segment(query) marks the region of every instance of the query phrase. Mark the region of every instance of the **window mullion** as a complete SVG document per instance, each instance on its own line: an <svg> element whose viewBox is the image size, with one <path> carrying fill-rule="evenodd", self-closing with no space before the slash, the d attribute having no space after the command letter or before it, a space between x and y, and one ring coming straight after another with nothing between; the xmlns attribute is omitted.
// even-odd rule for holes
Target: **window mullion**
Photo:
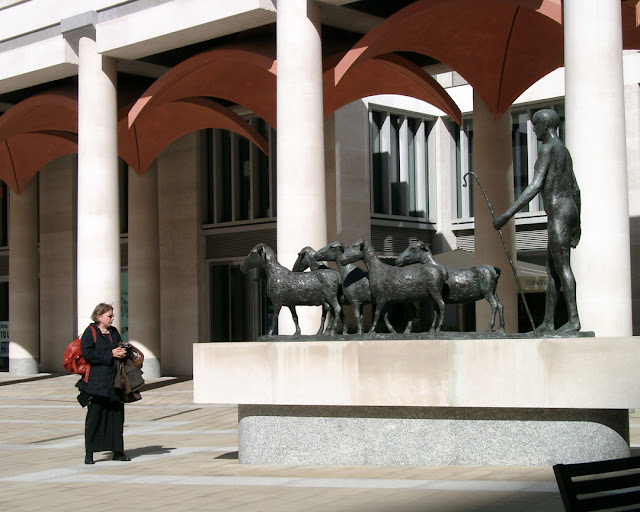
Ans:
<svg viewBox="0 0 640 512"><path fill-rule="evenodd" d="M415 152L416 206L416 210L423 212L423 217L428 217L428 195L427 162L426 131L426 126L427 121L422 120L418 125L415 135L414 142Z"/></svg>
<svg viewBox="0 0 640 512"><path fill-rule="evenodd" d="M231 165L231 197L226 199L231 201L232 220L234 221L240 219L240 207L241 209L239 194L240 186L239 182L241 170L240 167L238 135L233 132L230 133L231 141L231 153L230 157Z"/></svg>
<svg viewBox="0 0 640 512"><path fill-rule="evenodd" d="M391 117L387 112L380 133L380 140L381 168L382 174L381 178L382 198L382 212L386 214L391 214L391 174L393 161L392 156L392 146L394 141L392 139Z"/></svg>
<svg viewBox="0 0 640 512"><path fill-rule="evenodd" d="M213 129L212 136L212 170L214 206L214 224L223 221L223 200L224 200L222 192L223 188L222 183L224 169L222 169L222 146L221 133L220 129Z"/></svg>
<svg viewBox="0 0 640 512"><path fill-rule="evenodd" d="M468 149L469 151L468 139L466 131L461 126L460 131L460 149L461 171L459 187L461 187L461 200L462 204L461 213L463 218L470 218L470 199L469 194L472 187L462 187L463 178L467 173L471 171L470 166Z"/></svg>
<svg viewBox="0 0 640 512"><path fill-rule="evenodd" d="M249 149L250 174L249 177L249 198L250 210L248 213L248 219L253 220L258 216L257 213L259 210L259 189L258 191L259 180L257 174L259 171L259 162L258 147L254 144L250 142ZM250 120L251 127L256 128L257 120L254 118Z"/></svg>
<svg viewBox="0 0 640 512"><path fill-rule="evenodd" d="M405 216L409 216L409 203L408 199L410 178L409 177L409 129L408 125L409 121L407 117L403 116L401 120L399 132L399 143L397 146L399 149L398 161L399 163L398 182L395 186L397 190L399 214Z"/></svg>
<svg viewBox="0 0 640 512"><path fill-rule="evenodd" d="M537 158L537 139L533 128L533 124L531 120L534 111L530 111L527 121L527 130L528 152L528 184L532 183L535 172L535 162ZM538 194L530 203L530 211L540 211L542 208L540 202L540 196Z"/></svg>

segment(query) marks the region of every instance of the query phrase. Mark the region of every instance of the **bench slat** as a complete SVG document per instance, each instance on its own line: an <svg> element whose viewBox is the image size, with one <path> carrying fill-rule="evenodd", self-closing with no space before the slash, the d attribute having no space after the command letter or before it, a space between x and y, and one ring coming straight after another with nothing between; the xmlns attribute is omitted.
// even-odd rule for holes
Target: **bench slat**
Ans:
<svg viewBox="0 0 640 512"><path fill-rule="evenodd" d="M634 474L622 475L611 477L590 479L588 480L573 481L572 483L575 494L581 495L579 494L602 492L628 488L633 487L640 487L640 474L636 473Z"/></svg>
<svg viewBox="0 0 640 512"><path fill-rule="evenodd" d="M579 508L578 510L587 512L604 510L616 507L620 507L637 504L640 504L640 491L627 492L629 493L613 494L588 498L582 497L578 497Z"/></svg>
<svg viewBox="0 0 640 512"><path fill-rule="evenodd" d="M558 464L558 466L562 466L562 470L572 477L577 476L593 475L601 473L605 473L624 470L640 468L640 456L636 456L620 459L615 459L600 461L583 463L569 464Z"/></svg>
<svg viewBox="0 0 640 512"><path fill-rule="evenodd" d="M556 464L553 468L566 512L607 510L612 508L633 505L640 505L640 490L631 488L640 487L640 473L607 476L608 473L640 469L640 457L631 457L620 459L572 464ZM571 478L581 476L593 476L594 478L575 481ZM600 493L606 491L612 491L598 496L588 495L594 493ZM639 506L632 510L640 510Z"/></svg>

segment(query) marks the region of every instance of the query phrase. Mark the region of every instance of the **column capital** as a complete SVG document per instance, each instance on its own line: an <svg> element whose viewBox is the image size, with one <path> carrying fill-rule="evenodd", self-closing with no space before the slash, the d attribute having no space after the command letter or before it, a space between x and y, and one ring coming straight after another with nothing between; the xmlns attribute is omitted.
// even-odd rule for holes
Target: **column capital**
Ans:
<svg viewBox="0 0 640 512"><path fill-rule="evenodd" d="M81 38L86 37L95 41L96 37L96 25L98 21L98 13L95 11L88 11L83 13L67 18L61 20L60 25L62 35L72 48L77 55L78 53L78 43Z"/></svg>

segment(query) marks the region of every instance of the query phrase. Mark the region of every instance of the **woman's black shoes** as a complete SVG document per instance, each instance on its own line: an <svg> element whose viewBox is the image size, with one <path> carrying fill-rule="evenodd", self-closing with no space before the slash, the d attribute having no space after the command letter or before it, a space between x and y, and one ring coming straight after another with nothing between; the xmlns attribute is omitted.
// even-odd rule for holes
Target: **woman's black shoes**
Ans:
<svg viewBox="0 0 640 512"><path fill-rule="evenodd" d="M115 452L114 451L112 460L115 461L131 461L131 458L128 456L123 452Z"/></svg>
<svg viewBox="0 0 640 512"><path fill-rule="evenodd" d="M131 461L131 457L127 456L125 452L113 452L113 456L112 461ZM86 453L84 463L90 465L95 464L93 457L93 453L89 452L90 453Z"/></svg>

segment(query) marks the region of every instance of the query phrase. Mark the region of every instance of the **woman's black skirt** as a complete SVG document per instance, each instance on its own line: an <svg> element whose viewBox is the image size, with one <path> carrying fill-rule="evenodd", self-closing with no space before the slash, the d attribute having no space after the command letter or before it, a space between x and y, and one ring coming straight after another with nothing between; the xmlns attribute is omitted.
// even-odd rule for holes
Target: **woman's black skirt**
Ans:
<svg viewBox="0 0 640 512"><path fill-rule="evenodd" d="M88 406L85 427L85 446L86 452L90 452L109 451L120 452L124 451L123 433L124 417L124 403L96 396L92 396Z"/></svg>

